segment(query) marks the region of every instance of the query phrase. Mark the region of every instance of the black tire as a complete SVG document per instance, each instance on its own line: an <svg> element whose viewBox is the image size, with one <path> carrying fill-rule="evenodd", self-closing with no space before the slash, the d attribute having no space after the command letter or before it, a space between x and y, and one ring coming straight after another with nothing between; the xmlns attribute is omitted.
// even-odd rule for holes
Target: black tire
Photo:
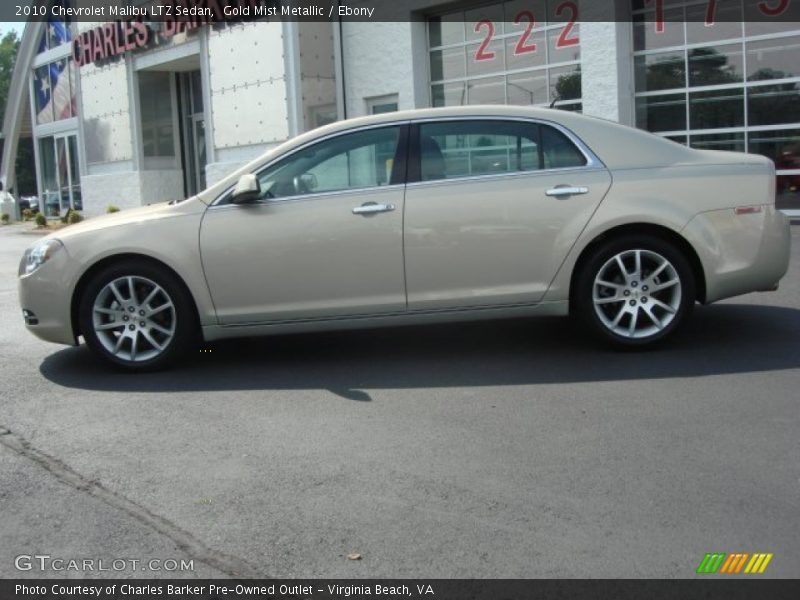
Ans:
<svg viewBox="0 0 800 600"><path fill-rule="evenodd" d="M169 366L185 354L198 339L199 334L193 302L183 284L170 271L153 263L128 259L107 266L94 275L82 291L78 313L80 330L89 348L104 361L129 371L153 371ZM110 287L113 281L124 302ZM133 285L134 297L130 296L130 281ZM155 294L150 302L145 303L151 293ZM112 347L121 344L117 354ZM153 286L160 288L160 293Z"/></svg>
<svg viewBox="0 0 800 600"><path fill-rule="evenodd" d="M670 335L684 323L691 312L696 298L695 278L690 263L682 251L673 244L656 236L644 234L633 234L611 239L600 245L580 267L571 300L572 307L582 322L596 338L617 348L626 349L653 346ZM662 260L667 262L669 266L663 266ZM678 283L669 285L676 278ZM636 267L639 263L638 277Z"/></svg>

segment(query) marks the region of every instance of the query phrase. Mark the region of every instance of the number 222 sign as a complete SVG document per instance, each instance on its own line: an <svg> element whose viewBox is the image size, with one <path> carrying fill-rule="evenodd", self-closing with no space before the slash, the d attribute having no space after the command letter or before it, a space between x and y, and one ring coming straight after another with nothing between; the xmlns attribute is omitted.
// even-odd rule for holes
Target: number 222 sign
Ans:
<svg viewBox="0 0 800 600"><path fill-rule="evenodd" d="M579 37L573 30L578 18L578 8L576 2L568 0L559 4L555 10L556 16L560 17L564 16L567 20L555 44L558 49L578 45L580 42ZM523 10L516 14L513 21L515 25L525 24L525 28L515 44L514 51L515 56L538 52L538 45L530 40L532 32L537 23L534 13L530 10ZM496 56L496 52L487 49L495 37L495 24L491 20L483 19L474 23L473 29L475 33L483 33L484 37L473 56L474 61L492 61Z"/></svg>

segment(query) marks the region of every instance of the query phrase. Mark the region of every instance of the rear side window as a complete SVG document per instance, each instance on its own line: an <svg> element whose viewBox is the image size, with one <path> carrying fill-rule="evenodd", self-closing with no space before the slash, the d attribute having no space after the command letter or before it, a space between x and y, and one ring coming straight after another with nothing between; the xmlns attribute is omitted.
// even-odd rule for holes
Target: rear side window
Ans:
<svg viewBox="0 0 800 600"><path fill-rule="evenodd" d="M515 121L479 120L434 122L419 124L419 180L428 181L494 174L510 173L585 166L587 161L583 154L566 135L551 126Z"/></svg>
<svg viewBox="0 0 800 600"><path fill-rule="evenodd" d="M541 146L543 157L543 168L547 169L570 168L583 166L587 164L586 157L567 136L560 131L550 126L542 125L540 130L541 140Z"/></svg>

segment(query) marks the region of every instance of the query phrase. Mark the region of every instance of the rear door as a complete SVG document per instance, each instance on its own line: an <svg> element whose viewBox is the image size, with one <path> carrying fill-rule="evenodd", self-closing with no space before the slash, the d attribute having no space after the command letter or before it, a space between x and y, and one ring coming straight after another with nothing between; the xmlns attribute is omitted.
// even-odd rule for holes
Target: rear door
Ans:
<svg viewBox="0 0 800 600"><path fill-rule="evenodd" d="M605 167L571 134L555 124L484 118L421 122L414 125L411 134L412 148L405 199L404 242L408 310L418 310L535 303L541 299L565 256L609 188L611 179Z"/></svg>

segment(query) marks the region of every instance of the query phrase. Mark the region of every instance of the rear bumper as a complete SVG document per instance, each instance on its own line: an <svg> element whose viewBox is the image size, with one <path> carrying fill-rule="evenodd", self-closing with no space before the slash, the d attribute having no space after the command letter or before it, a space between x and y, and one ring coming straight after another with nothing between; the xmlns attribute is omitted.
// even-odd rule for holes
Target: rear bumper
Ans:
<svg viewBox="0 0 800 600"><path fill-rule="evenodd" d="M704 270L706 283L706 303L750 292L776 289L779 281L787 273L790 255L791 237L789 220L771 204L754 206L755 211L738 214L731 208L710 211L698 214L687 224L682 233L697 251Z"/></svg>

